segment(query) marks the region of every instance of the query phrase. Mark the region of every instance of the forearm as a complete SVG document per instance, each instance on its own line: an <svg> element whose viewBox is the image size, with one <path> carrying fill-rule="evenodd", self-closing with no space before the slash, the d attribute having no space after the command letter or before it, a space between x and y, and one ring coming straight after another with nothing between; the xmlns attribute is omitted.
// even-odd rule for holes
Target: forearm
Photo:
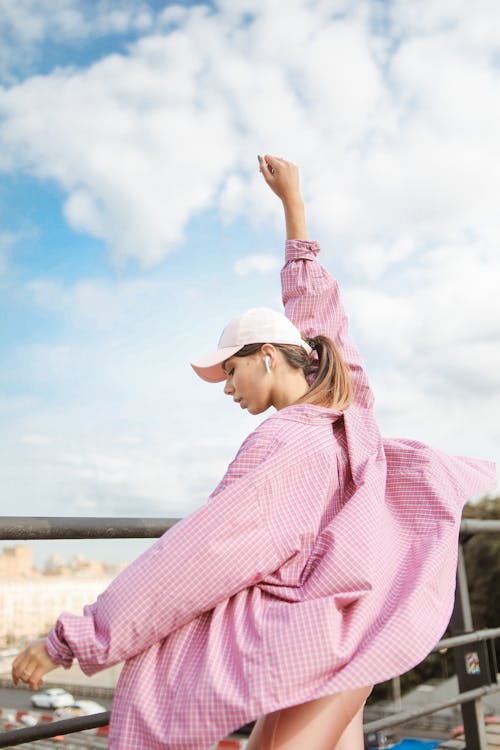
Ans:
<svg viewBox="0 0 500 750"><path fill-rule="evenodd" d="M304 204L302 196L298 195L291 198L283 199L283 205L285 216L287 240L296 239L307 240L307 233Z"/></svg>
<svg viewBox="0 0 500 750"><path fill-rule="evenodd" d="M282 202L285 215L287 239L307 240L307 232L305 218L304 203L301 194L298 169L296 165L280 158L267 155L263 157L259 156L260 170L269 186Z"/></svg>
<svg viewBox="0 0 500 750"><path fill-rule="evenodd" d="M267 455L270 448L269 440L264 439L256 445L247 439L247 449L239 452L240 459L235 459L232 474L235 479L229 485L217 489L215 496L172 528L115 579L95 603L85 608L83 617L64 613L48 636L47 647L49 655L56 663L69 667L73 657L77 658L83 671L89 674L130 658L165 638L172 632L241 590L255 584L280 565L267 525L263 524L259 497L251 479L238 468L238 464L249 465L255 469Z"/></svg>

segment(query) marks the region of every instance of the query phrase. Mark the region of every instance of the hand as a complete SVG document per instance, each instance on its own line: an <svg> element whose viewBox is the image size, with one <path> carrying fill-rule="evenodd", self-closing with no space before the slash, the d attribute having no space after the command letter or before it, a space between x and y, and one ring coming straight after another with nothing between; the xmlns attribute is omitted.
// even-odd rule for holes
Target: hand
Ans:
<svg viewBox="0 0 500 750"><path fill-rule="evenodd" d="M37 690L43 683L42 677L48 672L60 666L50 658L45 645L45 639L32 641L16 658L12 666L12 679L16 686L20 680L28 684L32 690Z"/></svg>
<svg viewBox="0 0 500 750"><path fill-rule="evenodd" d="M259 158L261 171L267 183L275 193L282 201L285 214L287 239L308 239L304 207L299 185L299 171L296 165L280 158L267 155Z"/></svg>
<svg viewBox="0 0 500 750"><path fill-rule="evenodd" d="M267 183L273 191L281 199L283 203L302 201L299 183L299 171L296 165L283 159L267 155L263 156L265 157L260 157L260 169Z"/></svg>

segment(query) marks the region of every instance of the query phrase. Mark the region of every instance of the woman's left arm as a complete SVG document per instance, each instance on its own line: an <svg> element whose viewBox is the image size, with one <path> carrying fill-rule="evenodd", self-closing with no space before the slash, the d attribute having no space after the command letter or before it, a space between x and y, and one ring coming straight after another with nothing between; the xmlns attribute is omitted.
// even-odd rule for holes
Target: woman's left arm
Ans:
<svg viewBox="0 0 500 750"><path fill-rule="evenodd" d="M252 472L260 469L267 456L273 453L275 441L256 433L246 440L229 469L230 480L219 485L207 503L179 522L118 576L93 604L85 607L83 616L63 613L47 637L46 646L50 659L55 663L69 667L76 656L83 671L89 675L132 657L165 638L175 630L245 588L252 586L278 567L281 561L261 511L259 497L253 483ZM18 679L26 680L17 672Z"/></svg>

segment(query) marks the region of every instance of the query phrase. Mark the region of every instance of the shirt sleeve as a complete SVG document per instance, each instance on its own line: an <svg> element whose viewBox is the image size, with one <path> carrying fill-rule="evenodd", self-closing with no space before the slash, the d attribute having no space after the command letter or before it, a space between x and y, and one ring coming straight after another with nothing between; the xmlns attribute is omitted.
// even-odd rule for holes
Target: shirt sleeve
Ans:
<svg viewBox="0 0 500 750"><path fill-rule="evenodd" d="M49 634L46 643L49 654L56 663L69 668L75 656L85 674L89 675L132 657L165 638L175 630L240 591L257 583L279 567L281 561L260 506L259 494L253 480L253 471L262 469L268 455L272 454L275 440L252 433L242 446L223 481L211 495L208 502L175 525L134 562L126 568L92 604L85 607L83 617L64 612Z"/></svg>
<svg viewBox="0 0 500 750"><path fill-rule="evenodd" d="M320 247L318 242L305 240L287 240L286 245L285 264L281 272L282 296L286 315L303 334L310 337L321 334L327 336L333 340L349 367L353 388L353 402L365 408L373 405L374 399L361 356L349 336L347 316L342 305L338 283L317 260Z"/></svg>

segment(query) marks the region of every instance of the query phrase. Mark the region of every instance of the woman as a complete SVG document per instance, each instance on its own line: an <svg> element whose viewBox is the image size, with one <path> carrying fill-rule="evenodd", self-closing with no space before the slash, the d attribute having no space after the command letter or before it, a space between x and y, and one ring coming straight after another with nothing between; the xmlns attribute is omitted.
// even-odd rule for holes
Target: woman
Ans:
<svg viewBox="0 0 500 750"><path fill-rule="evenodd" d="M203 749L243 724L258 718L247 750L356 750L363 747L362 711L373 685L409 670L425 658L446 629L453 607L459 526L462 508L469 496L494 486L494 466L487 462L451 457L415 441L381 439L373 414L373 398L361 358L349 338L337 283L317 260L319 245L308 240L296 166L268 155L259 161L265 181L283 202L287 231L286 262L281 275L286 316L260 307L235 318L223 332L217 351L192 364L196 372L208 382L225 382L224 392L254 415L274 406L276 411L247 438L207 503L176 525L122 573L81 617L63 613L46 640L30 645L13 663L13 677L37 689L44 674L58 665L70 666L75 656L87 675L126 660L113 702L110 748Z"/></svg>

